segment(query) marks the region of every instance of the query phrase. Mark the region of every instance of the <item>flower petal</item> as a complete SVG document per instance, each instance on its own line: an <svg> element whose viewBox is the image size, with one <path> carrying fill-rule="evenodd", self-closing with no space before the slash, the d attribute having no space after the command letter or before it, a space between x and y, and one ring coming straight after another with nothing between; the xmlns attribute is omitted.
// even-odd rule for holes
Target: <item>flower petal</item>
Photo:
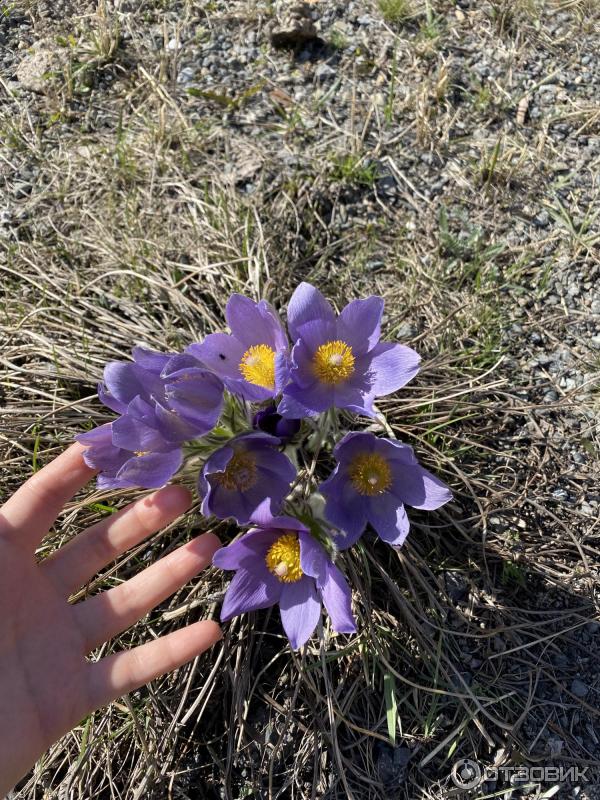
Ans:
<svg viewBox="0 0 600 800"><path fill-rule="evenodd" d="M217 422L221 413L223 402L223 383L215 374L203 369L193 369L171 374L165 386L169 407L187 421L194 424L197 430L196 437L212 429Z"/></svg>
<svg viewBox="0 0 600 800"><path fill-rule="evenodd" d="M335 315L331 306L318 289L305 281L298 285L291 298L287 310L288 327L293 342L302 337L299 328L309 322L317 321L334 326L335 322Z"/></svg>
<svg viewBox="0 0 600 800"><path fill-rule="evenodd" d="M327 410L333 405L334 391L332 386L323 384L316 381L311 387L301 387L291 383L285 389L277 410L279 414L287 418L298 418L304 416L313 416Z"/></svg>
<svg viewBox="0 0 600 800"><path fill-rule="evenodd" d="M346 549L356 542L365 529L367 520L367 504L364 498L357 493L341 469L337 467L330 477L320 485L319 489L326 499L325 516L328 521L343 533L334 536L335 543L341 549Z"/></svg>
<svg viewBox="0 0 600 800"><path fill-rule="evenodd" d="M365 386L366 380L357 380L353 383L351 378L347 383L334 387L334 407L346 409L355 413L365 415L371 417L375 417L376 413L373 408L373 402L375 395Z"/></svg>
<svg viewBox="0 0 600 800"><path fill-rule="evenodd" d="M127 403L119 400L112 395L104 384L101 381L97 386L98 397L101 403L117 413L122 414L126 412L127 408Z"/></svg>
<svg viewBox="0 0 600 800"><path fill-rule="evenodd" d="M264 299L257 303L245 296L235 293L229 298L226 308L226 319L233 335L244 345L245 349L257 344L265 344L277 351L287 347L287 338L282 324L275 310Z"/></svg>
<svg viewBox="0 0 600 800"><path fill-rule="evenodd" d="M376 296L371 296L365 299L354 300L343 309L337 322L338 338L350 345L354 354L362 354L372 349L379 341L381 331L380 327L384 304L383 298Z"/></svg>
<svg viewBox="0 0 600 800"><path fill-rule="evenodd" d="M448 486L433 474L416 463L412 465L400 465L397 461L394 465L395 477L393 491L405 503L414 508L425 510L435 510L451 500L453 496Z"/></svg>
<svg viewBox="0 0 600 800"><path fill-rule="evenodd" d="M321 592L324 605L331 619L334 630L341 633L356 633L356 625L351 608L351 590L342 573L333 563L328 562L326 579Z"/></svg>
<svg viewBox="0 0 600 800"><path fill-rule="evenodd" d="M316 377L313 364L313 352L304 340L299 340L292 349L291 356L291 368L289 372L289 377L292 382L298 386L306 387L313 385L316 381Z"/></svg>
<svg viewBox="0 0 600 800"><path fill-rule="evenodd" d="M139 346L135 346L132 351L132 355L135 363L144 369L155 373L159 375L167 363L176 354L172 353L165 353L146 348Z"/></svg>
<svg viewBox="0 0 600 800"><path fill-rule="evenodd" d="M104 378L105 390L118 401L129 404L137 395L149 400L151 395L161 396L162 392L162 382L157 374L147 370L134 363L115 361L107 364L104 370Z"/></svg>
<svg viewBox="0 0 600 800"><path fill-rule="evenodd" d="M239 366L246 349L236 337L222 333L208 334L203 341L189 345L185 352L191 354L218 375L225 378L242 379Z"/></svg>
<svg viewBox="0 0 600 800"><path fill-rule="evenodd" d="M277 411L284 419L297 419L309 416L316 416L318 412L316 412L308 408L302 403L289 394L284 393L277 407Z"/></svg>
<svg viewBox="0 0 600 800"><path fill-rule="evenodd" d="M289 488L290 484L295 480L297 474L297 470L289 458L283 453L281 453L273 448L263 447L260 449L249 447L248 449L253 453L256 466L260 473L267 473L265 477L268 479L273 479L284 484Z"/></svg>
<svg viewBox="0 0 600 800"><path fill-rule="evenodd" d="M273 606L280 598L282 584L273 576L266 569L258 575L253 572L248 571L244 568L237 571L226 592L221 612L221 620L224 622L243 613Z"/></svg>
<svg viewBox="0 0 600 800"><path fill-rule="evenodd" d="M420 357L413 349L400 344L388 343L378 343L371 352L371 357L370 369L372 373L373 386L372 390L375 396L382 396L394 392L412 380L419 371Z"/></svg>
<svg viewBox="0 0 600 800"><path fill-rule="evenodd" d="M346 463L359 453L372 452L376 443L379 439L370 432L360 431L350 431L336 444L333 453L336 459L341 462Z"/></svg>
<svg viewBox="0 0 600 800"><path fill-rule="evenodd" d="M275 361L275 391L278 395L288 383L290 379L291 367L289 352L285 351L280 351L276 354Z"/></svg>
<svg viewBox="0 0 600 800"><path fill-rule="evenodd" d="M410 524L403 505L395 495L389 492L383 494L370 499L369 508L367 514L370 523L382 540L394 546L400 546L408 535Z"/></svg>
<svg viewBox="0 0 600 800"><path fill-rule="evenodd" d="M221 569L228 570L238 569L242 567L250 568L254 562L263 560L270 545L278 535L275 531L256 528L249 531L232 543L217 550L213 557L213 564Z"/></svg>
<svg viewBox="0 0 600 800"><path fill-rule="evenodd" d="M167 452L153 453L143 456L130 458L117 473L116 478L121 481L127 481L130 486L149 488L158 488L166 484L178 470L183 460L181 448Z"/></svg>
<svg viewBox="0 0 600 800"><path fill-rule="evenodd" d="M320 618L321 606L316 589L314 579L305 576L297 582L281 584L282 589L279 603L283 627L293 649L298 649L309 639L316 627Z"/></svg>
<svg viewBox="0 0 600 800"><path fill-rule="evenodd" d="M112 423L108 423L76 436L76 440L87 446L83 453L83 459L89 467L114 475L131 456L131 453L114 445L112 439Z"/></svg>
<svg viewBox="0 0 600 800"><path fill-rule="evenodd" d="M298 536L300 547L300 564L303 572L316 579L316 585L320 588L326 579L327 573L328 556L324 548L306 531L299 531Z"/></svg>
<svg viewBox="0 0 600 800"><path fill-rule="evenodd" d="M134 416L130 413L126 413L112 422L112 439L115 446L134 452L158 452L171 449L164 438L154 426L148 425L146 421Z"/></svg>

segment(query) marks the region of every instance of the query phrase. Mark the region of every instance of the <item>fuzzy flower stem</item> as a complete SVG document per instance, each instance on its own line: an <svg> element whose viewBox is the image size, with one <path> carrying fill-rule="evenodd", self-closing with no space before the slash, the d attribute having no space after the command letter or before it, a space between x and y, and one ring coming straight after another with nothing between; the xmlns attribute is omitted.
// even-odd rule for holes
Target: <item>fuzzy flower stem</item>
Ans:
<svg viewBox="0 0 600 800"><path fill-rule="evenodd" d="M320 415L316 424L316 443L312 461L306 476L305 495L308 499L312 490L313 478L320 453L324 443L327 439L330 430L331 420L331 415L327 412Z"/></svg>

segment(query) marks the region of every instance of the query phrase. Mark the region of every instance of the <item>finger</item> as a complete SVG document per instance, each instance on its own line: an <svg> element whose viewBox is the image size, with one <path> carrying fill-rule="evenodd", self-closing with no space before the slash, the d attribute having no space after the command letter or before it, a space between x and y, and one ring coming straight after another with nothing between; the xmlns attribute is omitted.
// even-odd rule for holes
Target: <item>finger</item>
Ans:
<svg viewBox="0 0 600 800"><path fill-rule="evenodd" d="M138 688L159 676L181 666L206 650L220 640L222 635L219 625L215 621L208 620L198 622L132 650L108 656L92 666L90 673L91 678L90 697L94 709L102 706L125 694Z"/></svg>
<svg viewBox="0 0 600 800"><path fill-rule="evenodd" d="M96 647L132 625L157 605L183 586L210 562L214 553L220 546L218 538L213 533L206 533L182 546L128 581L106 592L99 594L80 604L74 606L73 610L80 630L84 632L86 652L92 651Z"/></svg>
<svg viewBox="0 0 600 800"><path fill-rule="evenodd" d="M35 547L52 526L63 507L91 478L97 472L85 464L82 455L84 446L76 442L46 466L29 478L4 505L0 517L0 535L7 535L30 547Z"/></svg>
<svg viewBox="0 0 600 800"><path fill-rule="evenodd" d="M41 563L40 568L68 596L84 584L103 567L133 546L171 522L187 510L191 504L191 494L182 486L168 486L129 505L117 513L92 526Z"/></svg>

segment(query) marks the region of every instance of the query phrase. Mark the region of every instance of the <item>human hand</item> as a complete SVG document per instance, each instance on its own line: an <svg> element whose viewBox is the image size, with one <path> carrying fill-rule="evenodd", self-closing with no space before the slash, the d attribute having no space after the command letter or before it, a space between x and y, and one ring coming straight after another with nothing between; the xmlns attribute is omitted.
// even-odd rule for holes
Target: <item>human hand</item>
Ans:
<svg viewBox="0 0 600 800"><path fill-rule="evenodd" d="M220 545L216 536L207 532L176 550L128 581L77 604L68 604L68 597L90 579L103 566L183 513L190 506L190 495L183 487L169 486L143 498L87 529L44 561L36 563L34 551L53 524L64 505L95 473L82 461L83 446L76 443L31 478L0 508L0 798L8 792L50 745L97 708L194 658L221 638L220 628L214 621L201 621L134 649L106 657L94 664L85 656L108 639L125 630L202 570Z"/></svg>

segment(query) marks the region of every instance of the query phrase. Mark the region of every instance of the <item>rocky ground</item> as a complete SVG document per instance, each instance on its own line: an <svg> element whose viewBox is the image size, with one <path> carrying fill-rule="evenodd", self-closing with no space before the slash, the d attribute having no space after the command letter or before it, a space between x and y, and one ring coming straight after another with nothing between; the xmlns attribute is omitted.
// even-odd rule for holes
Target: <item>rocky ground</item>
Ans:
<svg viewBox="0 0 600 800"><path fill-rule="evenodd" d="M141 340L155 347L179 346L223 325L222 307L231 290L266 296L281 308L300 279L311 280L337 302L374 291L386 296L386 333L419 349L425 366L414 387L382 405L394 426L454 488L457 502L434 518L416 516L414 535L398 555L370 543L349 561L363 639L312 644L300 657L282 648L277 621L264 614L231 626L220 652L134 696L132 709L118 703L57 745L13 797L451 798L451 765L467 757L483 766L549 765L588 769L582 778L511 786L501 775L472 796L599 798L600 712L598 377L600 373L600 239L598 169L600 160L600 11L595 0L495 0L274 3L251 0L70 2L4 2L0 15L0 222L3 495L30 472L32 450L45 459L86 425L108 419L93 394L103 364ZM183 622L221 596L223 577L215 572L113 644L116 649ZM100 511L85 502L66 521L68 535ZM154 540L140 558L158 557L175 539Z"/></svg>

